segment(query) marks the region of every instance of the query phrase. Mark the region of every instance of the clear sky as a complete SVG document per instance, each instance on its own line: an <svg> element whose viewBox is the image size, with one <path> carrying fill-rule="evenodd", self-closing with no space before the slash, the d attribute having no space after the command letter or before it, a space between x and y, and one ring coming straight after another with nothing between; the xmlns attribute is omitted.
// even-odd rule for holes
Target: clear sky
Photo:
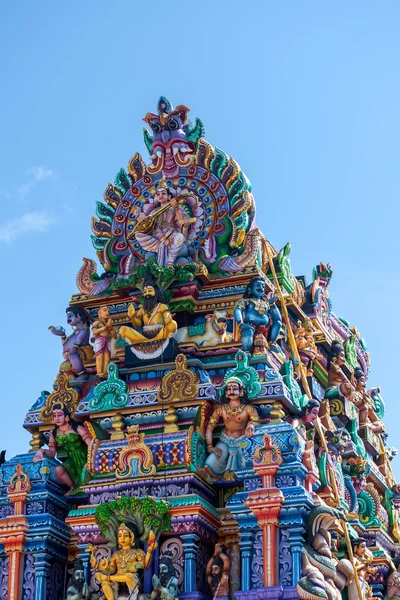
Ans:
<svg viewBox="0 0 400 600"><path fill-rule="evenodd" d="M400 6L399 2L266 0L242 2L234 0L170 1L119 0L19 1L3 0L0 7L0 62L1 84L0 137L0 252L2 269L0 365L2 410L1 447L7 448L9 457L28 448L29 436L22 430L23 417L42 390L50 390L61 360L60 343L46 328L65 323L65 309L75 288L75 277L84 256L95 258L90 239L90 220L107 184L138 150L148 159L142 137L143 115L155 109L160 94L168 96L174 105L185 104L205 123L207 140L234 156L252 182L257 205L257 223L277 249L291 241L293 273L310 277L314 264L329 261L335 271L330 288L334 311L359 327L373 357L369 386L382 386L390 445L400 447L399 357L397 304L400 292L398 227L400 107ZM400 480L400 458L392 463Z"/></svg>

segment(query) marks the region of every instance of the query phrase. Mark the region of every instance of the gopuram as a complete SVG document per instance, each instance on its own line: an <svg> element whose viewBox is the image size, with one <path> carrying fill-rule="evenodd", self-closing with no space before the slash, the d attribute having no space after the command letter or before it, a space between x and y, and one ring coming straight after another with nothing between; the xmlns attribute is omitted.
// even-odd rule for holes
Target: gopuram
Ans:
<svg viewBox="0 0 400 600"><path fill-rule="evenodd" d="M368 381L370 357L358 327L335 314L328 290L333 271L328 263L318 263L309 282L291 273L290 244L278 251L256 226L256 207L249 180L232 157L206 141L202 121L188 122L189 108L160 97L156 113L145 114L144 142L150 156L148 164L137 153L107 187L91 224L97 261L85 257L76 277L77 291L60 308L60 324L50 326L49 342L61 359L52 390L41 393L26 414L24 426L31 434L30 449L0 466L0 600L176 600L208 600L219 598L234 600L327 600L400 599L399 526L400 491L390 465L396 450L388 446L384 423L384 403L377 383Z"/></svg>

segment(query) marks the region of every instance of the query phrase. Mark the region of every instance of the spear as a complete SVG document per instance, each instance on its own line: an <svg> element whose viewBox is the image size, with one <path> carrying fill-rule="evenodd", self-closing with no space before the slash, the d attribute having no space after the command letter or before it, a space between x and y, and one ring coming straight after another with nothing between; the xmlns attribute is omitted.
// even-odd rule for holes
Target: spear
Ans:
<svg viewBox="0 0 400 600"><path fill-rule="evenodd" d="M312 398L303 364L301 361L299 353L291 326L285 298L283 294L277 276L269 243L266 239L266 250L270 267L277 293L281 303L281 309L287 324L288 338L292 353L298 363L303 388L310 401ZM359 600L363 600L363 596L357 570L354 564L354 557L351 545L347 522L343 517L342 521L348 555L353 568ZM340 498L335 477L333 471L328 468L329 476L334 494L336 506L340 506ZM324 450L328 457L328 449L326 439L322 429L319 417L315 421L316 429Z"/></svg>

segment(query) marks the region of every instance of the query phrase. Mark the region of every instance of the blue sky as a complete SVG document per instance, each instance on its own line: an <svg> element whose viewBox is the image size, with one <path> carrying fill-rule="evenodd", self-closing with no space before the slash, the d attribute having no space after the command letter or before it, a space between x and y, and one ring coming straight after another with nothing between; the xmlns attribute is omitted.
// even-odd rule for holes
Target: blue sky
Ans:
<svg viewBox="0 0 400 600"><path fill-rule="evenodd" d="M398 2L340 1L261 1L143 2L125 1L13 2L4 0L0 8L1 137L0 150L0 251L3 265L1 354L3 422L1 444L11 456L28 448L29 437L21 428L24 415L43 389L50 390L61 359L59 340L48 333L47 326L64 324L65 309L75 288L75 277L83 256L95 257L90 241L90 220L107 184L137 150L147 157L142 138L143 115L155 109L159 95L166 95L175 104L186 104L205 123L207 140L234 156L252 182L259 226L277 248L291 241L293 273L310 277L314 264L330 261L335 273L330 288L335 312L359 327L373 357L369 386L382 386L390 445L400 447L398 384L398 346L397 301L400 293L398 228L400 107L399 58L400 6ZM400 458L392 463L400 480Z"/></svg>

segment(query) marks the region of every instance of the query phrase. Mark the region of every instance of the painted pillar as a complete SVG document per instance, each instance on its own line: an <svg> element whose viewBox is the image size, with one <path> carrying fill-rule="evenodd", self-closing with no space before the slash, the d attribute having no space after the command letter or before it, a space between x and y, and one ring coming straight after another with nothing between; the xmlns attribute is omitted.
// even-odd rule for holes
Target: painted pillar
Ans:
<svg viewBox="0 0 400 600"><path fill-rule="evenodd" d="M89 583L90 579L90 553L86 551L87 547L87 544L81 544L76 544L79 549L78 557L82 562L84 569L85 580L88 584Z"/></svg>
<svg viewBox="0 0 400 600"><path fill-rule="evenodd" d="M248 506L257 519L259 526L263 533L263 581L264 587L278 586L278 567L277 563L278 547L279 516L284 499L283 493L275 485L275 475L283 460L279 448L272 444L269 434L265 434L263 438L264 445L258 448L253 459L253 467L262 480L262 487L249 492L245 505Z"/></svg>
<svg viewBox="0 0 400 600"><path fill-rule="evenodd" d="M47 582L48 576L50 572L50 556L46 553L39 553L34 555L35 563L36 580L35 587L35 600L46 600Z"/></svg>
<svg viewBox="0 0 400 600"><path fill-rule="evenodd" d="M246 591L250 590L251 584L251 562L253 549L253 545L254 533L251 531L242 531L241 529L240 533L241 541L239 541L239 546L241 550L241 590Z"/></svg>
<svg viewBox="0 0 400 600"><path fill-rule="evenodd" d="M14 506L14 514L8 516L4 519L0 521L0 541L4 546L4 551L9 557L8 595L7 596L8 600L21 600L22 594L23 569L24 565L24 551L28 530L28 521L24 514L27 497L31 489L31 483L29 478L24 472L21 464L17 464L15 473L11 478L10 483L7 489L7 494L10 501Z"/></svg>
<svg viewBox="0 0 400 600"><path fill-rule="evenodd" d="M196 560L199 538L195 533L191 533L189 534L184 534L180 537L183 541L184 557L184 593L196 591Z"/></svg>

